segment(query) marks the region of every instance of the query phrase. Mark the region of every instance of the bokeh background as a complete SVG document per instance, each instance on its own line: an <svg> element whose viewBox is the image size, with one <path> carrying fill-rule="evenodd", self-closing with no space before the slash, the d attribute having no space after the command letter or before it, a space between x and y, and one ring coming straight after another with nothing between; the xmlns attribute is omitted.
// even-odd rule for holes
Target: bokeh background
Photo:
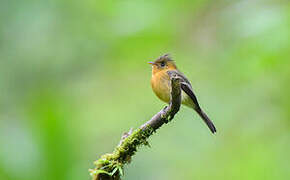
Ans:
<svg viewBox="0 0 290 180"><path fill-rule="evenodd" d="M145 63L169 52L179 67L191 81L202 106L215 123L219 132L213 136L197 115L191 109L183 108L172 122L160 129L150 140L151 148L142 147L125 170L124 180L162 180L191 179L206 180L210 179L223 180L282 180L290 178L290 20L290 4L288 0L219 0L215 1L201 0L172 0L168 1L142 0L101 1L95 0L75 1L60 0L40 1L3 0L0 5L0 180L7 180L55 180L90 179L88 169L94 167L93 163L100 155L112 151L119 141L121 134L132 127L136 128L148 120L165 105L155 97L150 87L151 67Z"/></svg>

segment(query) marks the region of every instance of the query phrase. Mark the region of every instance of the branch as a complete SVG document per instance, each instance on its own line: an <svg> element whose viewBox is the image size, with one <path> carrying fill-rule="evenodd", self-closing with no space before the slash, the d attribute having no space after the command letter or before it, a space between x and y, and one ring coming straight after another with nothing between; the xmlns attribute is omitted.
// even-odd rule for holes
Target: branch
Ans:
<svg viewBox="0 0 290 180"><path fill-rule="evenodd" d="M167 106L155 115L147 122L133 132L132 133L132 128L128 133L124 133L119 144L116 148L113 153L103 155L100 159L95 162L96 168L89 170L93 180L121 180L121 176L123 175L123 171L124 165L130 163L132 157L137 150L138 146L145 145L149 146L147 139L158 129L164 124L165 124L172 120L177 112L178 112L181 104L181 89L180 80L174 71L169 71L168 74L170 76L171 88L171 99L168 107Z"/></svg>

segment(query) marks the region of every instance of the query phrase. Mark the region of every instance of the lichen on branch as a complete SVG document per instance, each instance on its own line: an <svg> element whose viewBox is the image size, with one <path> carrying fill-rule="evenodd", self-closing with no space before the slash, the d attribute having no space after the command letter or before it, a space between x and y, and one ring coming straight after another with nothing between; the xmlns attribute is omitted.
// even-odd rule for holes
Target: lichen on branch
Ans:
<svg viewBox="0 0 290 180"><path fill-rule="evenodd" d="M169 106L167 106L158 113L152 117L149 121L144 124L139 128L132 132L131 129L128 133L124 133L119 145L115 149L112 154L105 154L93 164L97 165L94 169L90 169L90 174L93 178L93 180L120 180L123 172L124 165L130 163L132 156L137 152L137 148L143 145L149 146L147 139L158 129L164 124L167 123L173 119L175 115L179 110L181 102L181 95L180 80L173 70L168 72L171 80L171 100Z"/></svg>

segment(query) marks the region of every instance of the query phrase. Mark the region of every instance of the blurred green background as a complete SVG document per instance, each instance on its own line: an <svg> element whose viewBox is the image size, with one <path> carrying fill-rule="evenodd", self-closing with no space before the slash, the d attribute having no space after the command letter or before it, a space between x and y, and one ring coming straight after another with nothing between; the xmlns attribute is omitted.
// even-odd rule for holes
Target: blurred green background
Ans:
<svg viewBox="0 0 290 180"><path fill-rule="evenodd" d="M124 180L164 180L189 179L206 180L210 179L225 180L281 180L290 178L290 94L290 4L288 0L219 0L215 1L201 0L174 0L166 1L144 0L98 1L94 0L76 1L59 0L39 1L3 0L0 5L0 180L37 180L90 179L88 169L94 167L93 162L102 154L113 151L123 132L128 131L131 127L136 128L148 120L165 105L155 97L150 87L151 67L145 63L169 52L180 68L191 81L201 105L215 123L219 132L213 136L197 115L189 108L182 108L172 123L161 128L150 140L151 148L145 147L141 148L130 165L126 166Z"/></svg>

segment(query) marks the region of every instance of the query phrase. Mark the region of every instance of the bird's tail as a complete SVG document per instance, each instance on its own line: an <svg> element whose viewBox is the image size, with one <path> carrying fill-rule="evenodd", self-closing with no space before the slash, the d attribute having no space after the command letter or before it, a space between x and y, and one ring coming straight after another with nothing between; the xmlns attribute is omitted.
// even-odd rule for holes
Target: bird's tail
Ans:
<svg viewBox="0 0 290 180"><path fill-rule="evenodd" d="M210 129L213 134L216 133L216 129L213 123L205 113L199 108L194 110L196 110L196 111L207 125L209 129Z"/></svg>

